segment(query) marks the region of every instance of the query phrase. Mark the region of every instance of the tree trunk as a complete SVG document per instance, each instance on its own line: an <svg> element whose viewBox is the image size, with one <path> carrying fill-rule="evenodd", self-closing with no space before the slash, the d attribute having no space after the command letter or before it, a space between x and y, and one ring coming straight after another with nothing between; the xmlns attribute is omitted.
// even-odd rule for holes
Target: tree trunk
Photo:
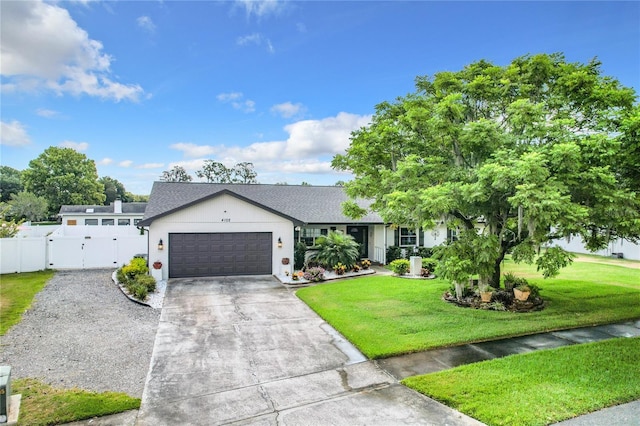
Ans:
<svg viewBox="0 0 640 426"><path fill-rule="evenodd" d="M501 270L501 262L503 261L509 246L503 242L501 245L500 253L498 257L495 261L494 270L490 279L490 285L496 289L500 288Z"/></svg>

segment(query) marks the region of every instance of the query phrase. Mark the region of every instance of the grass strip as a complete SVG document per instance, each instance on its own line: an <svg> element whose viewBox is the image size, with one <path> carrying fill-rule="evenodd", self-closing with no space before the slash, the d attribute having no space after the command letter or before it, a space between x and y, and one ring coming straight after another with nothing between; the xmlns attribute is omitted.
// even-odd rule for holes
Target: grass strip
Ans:
<svg viewBox="0 0 640 426"><path fill-rule="evenodd" d="M402 381L403 384L489 425L547 425L611 406L640 399L640 338L620 338L611 340L546 350L467 365L436 373L408 378Z"/></svg>
<svg viewBox="0 0 640 426"><path fill-rule="evenodd" d="M540 312L519 313L466 309L441 301L441 296L450 285L442 280L412 280L389 276L374 276L324 284L299 290L297 295L370 358L380 358L442 347L568 328L616 322L640 318L640 271L617 266L585 263L567 268L556 278L544 280L539 275L529 281L542 287L541 293L548 306ZM520 265L515 265L522 274L528 271Z"/></svg>
<svg viewBox="0 0 640 426"><path fill-rule="evenodd" d="M33 379L18 379L12 381L12 394L22 394L22 399L20 411L20 424L34 426L55 425L118 413L129 410L140 408L140 399L131 397L123 393L109 392L98 393L75 389L57 389Z"/></svg>
<svg viewBox="0 0 640 426"><path fill-rule="evenodd" d="M0 275L0 336L5 334L12 326L20 322L24 312L30 308L33 299L36 294L43 289L46 283L53 277L54 271L49 270L44 271L14 274L6 274Z"/></svg>

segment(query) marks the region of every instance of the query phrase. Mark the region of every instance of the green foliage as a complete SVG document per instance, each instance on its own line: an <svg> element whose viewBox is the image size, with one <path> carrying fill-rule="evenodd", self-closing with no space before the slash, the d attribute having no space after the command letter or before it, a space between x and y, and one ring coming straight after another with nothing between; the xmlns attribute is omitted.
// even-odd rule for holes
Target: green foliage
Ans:
<svg viewBox="0 0 640 426"><path fill-rule="evenodd" d="M518 57L506 66L498 66L483 60L470 64L456 72L443 72L416 78L416 92L376 106L371 125L353 132L350 145L345 154L335 156L331 165L338 170L350 171L355 178L344 185L349 197L372 199L371 210L378 211L385 221L429 229L445 217L449 227L472 231L481 235L480 239L466 238L469 249L445 254L440 259L452 256L471 262L470 272L489 276L494 286L499 282L501 260L513 249L515 260L532 263L537 249L556 239L579 234L590 249L603 248L614 238L625 237L634 240L640 238L640 169L635 160L639 151L640 112L633 89L622 87L616 79L603 75L597 59L585 64L567 62L561 54ZM540 265L545 276L552 276L566 261L542 256ZM353 208L351 213L363 215Z"/></svg>
<svg viewBox="0 0 640 426"><path fill-rule="evenodd" d="M16 194L23 191L23 186L21 182L21 173L19 170L6 166L0 166L0 202L5 202L9 201L11 194Z"/></svg>
<svg viewBox="0 0 640 426"><path fill-rule="evenodd" d="M318 250L313 257L313 260L329 268L338 263L344 264L347 268L351 268L357 261L360 255L360 249L359 245L352 236L340 232L332 231L327 235L316 238L316 247Z"/></svg>
<svg viewBox="0 0 640 426"><path fill-rule="evenodd" d="M126 286L127 289L132 296L136 299L143 301L147 299L149 290L145 285L140 283L136 279Z"/></svg>
<svg viewBox="0 0 640 426"><path fill-rule="evenodd" d="M396 274L398 275L402 275L406 274L409 270L410 268L410 264L409 260L403 259L396 259L389 264L390 269Z"/></svg>
<svg viewBox="0 0 640 426"><path fill-rule="evenodd" d="M247 162L242 162L235 165L234 167L228 168L222 163L210 160L206 160L201 170L196 171L196 175L200 178L204 179L208 182L213 183L234 183L257 184L257 173L255 172L253 163Z"/></svg>
<svg viewBox="0 0 640 426"><path fill-rule="evenodd" d="M428 269L430 271L435 271L437 264L437 260L430 257L425 257L427 258L422 258L422 268Z"/></svg>
<svg viewBox="0 0 640 426"><path fill-rule="evenodd" d="M15 218L23 218L30 221L37 221L47 218L48 206L46 198L37 196L33 194L24 191L16 194L11 194L11 198L8 204L10 207L10 215Z"/></svg>
<svg viewBox="0 0 640 426"><path fill-rule="evenodd" d="M166 171L163 171L160 177L160 181L171 182L191 182L193 178L189 175L184 167L177 165L171 169Z"/></svg>
<svg viewBox="0 0 640 426"><path fill-rule="evenodd" d="M103 185L105 198L104 205L109 205L119 198L122 202L127 202L134 201L130 199L130 193L127 192L123 184L116 179L112 178L108 176L103 176L98 181Z"/></svg>
<svg viewBox="0 0 640 426"><path fill-rule="evenodd" d="M30 162L28 168L22 172L22 179L25 190L46 199L50 214L58 214L61 205L96 204L102 204L105 198L103 185L98 182L98 177L95 162L89 159L85 155L70 148L49 147L35 159Z"/></svg>
<svg viewBox="0 0 640 426"><path fill-rule="evenodd" d="M143 286L147 289L148 292L154 292L156 289L156 279L149 275L138 275L135 280L136 283Z"/></svg>
<svg viewBox="0 0 640 426"><path fill-rule="evenodd" d="M566 251L558 246L547 248L537 260L536 259L537 269L543 271L543 276L546 278L557 276L561 268L565 268L572 262L575 255L572 253Z"/></svg>
<svg viewBox="0 0 640 426"><path fill-rule="evenodd" d="M307 247L305 243L301 241L295 242L294 253L294 269L301 269L304 267L306 251L307 251Z"/></svg>
<svg viewBox="0 0 640 426"><path fill-rule="evenodd" d="M64 424L122 412L140 408L140 399L131 397L123 393L107 392L99 393L86 391L78 389L57 389L33 379L27 378L25 379L17 379L12 382L13 393L22 395L19 424L34 426L45 426L57 424Z"/></svg>
<svg viewBox="0 0 640 426"><path fill-rule="evenodd" d="M297 290L297 295L370 358L379 358L405 353L411 353L434 348L529 334L546 331L637 319L640 313L637 301L640 297L640 286L637 269L576 261L557 276L545 281L544 296L549 305L542 311L521 314L460 308L442 301L441 296L449 286L448 282L438 278L427 281L405 279L400 287L397 278L390 276L370 276ZM535 267L507 262L507 268L517 270L518 274L536 275ZM543 277L528 279L533 284L539 284Z"/></svg>
<svg viewBox="0 0 640 426"><path fill-rule="evenodd" d="M542 425L553 424L607 407L636 400L640 397L640 375L636 373L640 350L640 338L622 338L581 345L576 345L501 358L480 363L471 364L432 374L416 376L403 380L403 384L452 407L489 425Z"/></svg>
<svg viewBox="0 0 640 426"><path fill-rule="evenodd" d="M10 213L10 206L4 208L0 214L0 238L13 238L19 231L19 227L25 220L21 220L17 222L14 220L6 220L5 217Z"/></svg>
<svg viewBox="0 0 640 426"><path fill-rule="evenodd" d="M35 295L41 291L49 280L53 277L54 272L50 270L46 271L0 275L0 300L1 304L0 315L0 336L4 335L12 326L20 322L22 316L30 307Z"/></svg>
<svg viewBox="0 0 640 426"><path fill-rule="evenodd" d="M138 275L146 275L149 271L145 259L141 258L133 258L130 263L122 267L122 271L125 276L130 280L135 280Z"/></svg>
<svg viewBox="0 0 640 426"><path fill-rule="evenodd" d="M397 246L388 246L386 252L386 259L388 264L392 262L397 259L401 259L402 255L401 248Z"/></svg>

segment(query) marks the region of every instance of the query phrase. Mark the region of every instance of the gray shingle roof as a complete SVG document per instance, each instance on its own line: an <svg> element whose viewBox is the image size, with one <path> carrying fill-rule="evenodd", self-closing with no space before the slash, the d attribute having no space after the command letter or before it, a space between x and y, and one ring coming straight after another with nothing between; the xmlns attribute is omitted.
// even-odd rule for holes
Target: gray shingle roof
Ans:
<svg viewBox="0 0 640 426"><path fill-rule="evenodd" d="M101 205L62 205L59 212L60 215L65 214L71 214L86 213L86 209L93 209L94 214L114 214L114 206L113 203L107 206ZM132 202L128 203L122 203L122 214L140 214L144 213L148 203L140 202Z"/></svg>
<svg viewBox="0 0 640 426"><path fill-rule="evenodd" d="M155 182L152 189L148 205L143 220L140 225L147 226L155 219L161 217L188 206L223 193L231 193L265 208L304 224L323 224L384 223L378 214L370 213L359 220L350 219L343 214L341 204L349 199L342 187L330 186L267 185L261 184L223 184L201 183ZM358 200L358 204L362 207L368 207L371 202L364 200Z"/></svg>

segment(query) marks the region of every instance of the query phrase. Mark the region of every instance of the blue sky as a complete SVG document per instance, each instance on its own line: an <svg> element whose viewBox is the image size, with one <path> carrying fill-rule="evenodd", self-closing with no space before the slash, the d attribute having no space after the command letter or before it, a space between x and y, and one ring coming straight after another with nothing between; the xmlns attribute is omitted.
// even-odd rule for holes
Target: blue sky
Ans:
<svg viewBox="0 0 640 426"><path fill-rule="evenodd" d="M184 166L193 176L207 158L230 165L243 161L254 162L260 183L276 183L330 185L350 177L330 169L331 158L348 146L350 132L368 123L377 103L412 92L415 76L458 69L481 58L503 65L524 54L563 52L569 61L586 62L598 56L605 74L618 78L626 87L640 88L640 2L539 2L225 1L55 1L1 1L2 126L0 163L22 170L48 146L69 146L96 161L99 175L119 179L131 193L148 194L153 181L175 164Z"/></svg>

